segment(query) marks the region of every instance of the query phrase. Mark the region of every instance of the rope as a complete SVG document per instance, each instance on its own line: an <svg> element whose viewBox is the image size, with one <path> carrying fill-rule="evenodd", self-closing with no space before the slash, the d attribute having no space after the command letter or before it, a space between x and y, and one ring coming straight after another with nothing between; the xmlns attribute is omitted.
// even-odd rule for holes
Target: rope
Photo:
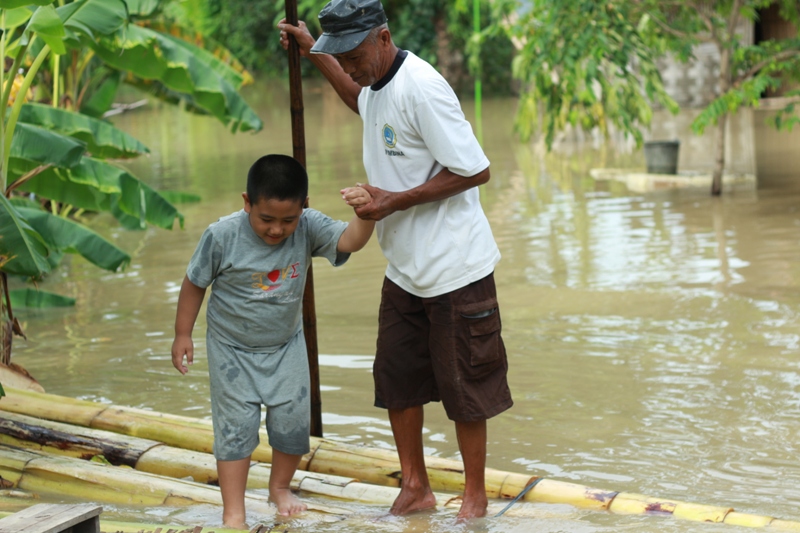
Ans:
<svg viewBox="0 0 800 533"><path fill-rule="evenodd" d="M495 518L501 516L527 493L541 481L545 478L541 477L534 480L527 485L509 504L494 516Z"/></svg>

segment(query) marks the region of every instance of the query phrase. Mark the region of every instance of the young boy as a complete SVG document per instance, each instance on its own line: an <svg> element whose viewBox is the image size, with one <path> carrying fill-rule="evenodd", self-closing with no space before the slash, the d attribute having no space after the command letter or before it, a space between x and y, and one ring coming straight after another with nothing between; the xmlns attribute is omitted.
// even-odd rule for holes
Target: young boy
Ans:
<svg viewBox="0 0 800 533"><path fill-rule="evenodd" d="M214 283L207 309L207 344L214 437L214 448L223 503L223 522L226 527L246 528L244 496L251 454L259 442L261 404L267 405L266 425L273 456L268 496L284 517L306 510L306 506L290 490L290 482L302 455L309 452L309 374L302 325L302 301L307 269L313 256L322 256L338 267L369 241L375 223L354 217L350 223L336 221L313 209L303 209L308 189L307 175L301 164L287 155L266 155L255 162L249 170L243 210L222 218L206 229L189 264L179 296L172 353L173 366L184 375L193 361L192 331L207 287ZM343 198L350 206L364 205L372 199L364 189L357 187L341 190Z"/></svg>

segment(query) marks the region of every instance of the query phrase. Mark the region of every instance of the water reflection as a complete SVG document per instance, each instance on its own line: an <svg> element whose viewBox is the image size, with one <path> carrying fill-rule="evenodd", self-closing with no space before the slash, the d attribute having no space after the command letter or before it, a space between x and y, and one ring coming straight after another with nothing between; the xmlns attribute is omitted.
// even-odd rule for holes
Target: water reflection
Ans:
<svg viewBox="0 0 800 533"><path fill-rule="evenodd" d="M514 140L511 132L512 100L485 103L484 138L493 178L482 191L482 200L504 257L496 274L510 359L514 408L490 422L489 466L551 477L597 487L717 505L730 505L741 511L800 519L800 466L796 460L800 414L800 246L800 175L786 157L797 157L798 133L777 137L763 127L763 112L733 120L731 164L757 167L760 184L758 190L734 191L714 199L703 189L631 193L621 183L594 181L588 173L594 167L644 167L642 155L627 143L563 140L554 154ZM181 377L172 368L169 355L177 292L188 258L206 225L240 207L244 176L253 159L267 152L291 153L287 94L283 88L261 86L251 94L267 126L261 134L232 137L216 121L157 106L116 118L118 124L151 146L152 156L130 164L133 171L157 186L202 194L203 203L184 206L185 230L128 232L111 227L101 216L94 226L133 255L131 267L124 273L107 274L77 258L42 285L79 299L76 309L23 312L30 341L16 343L15 359L38 377L50 392L201 417L210 417L202 317L195 334L198 357L188 376ZM374 240L341 269L314 264L326 436L389 448L393 443L384 413L372 407L371 357L374 351L378 299L385 263ZM360 120L337 101L333 92L307 87L306 107L311 204L339 219L351 216L335 192L363 178ZM647 517L624 517L581 511L568 506L533 505L536 531L600 532L621 531L717 531L720 526ZM358 531L453 531L454 510L443 509L431 515L385 520L385 508L353 506L363 521L351 527ZM427 454L459 457L452 426L438 405L426 410L424 441ZM682 165L699 165L709 151L706 138L694 139L685 131L692 114L657 122L665 134L682 138ZM486 520L463 531L530 531L530 521L507 517ZM146 514L198 513L212 523L217 510L146 510ZM138 510L116 509L120 515L147 521Z"/></svg>

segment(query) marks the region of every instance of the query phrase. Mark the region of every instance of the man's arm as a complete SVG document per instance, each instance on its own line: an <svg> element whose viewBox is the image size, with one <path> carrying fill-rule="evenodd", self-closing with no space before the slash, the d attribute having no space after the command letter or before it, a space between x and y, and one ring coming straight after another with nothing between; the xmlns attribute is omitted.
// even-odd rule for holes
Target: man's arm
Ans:
<svg viewBox="0 0 800 533"><path fill-rule="evenodd" d="M370 203L354 209L359 218L367 220L381 220L395 212L405 210L414 206L447 198L488 182L490 178L489 166L485 169L472 177L464 177L456 174L445 168L425 183L417 187L405 191L391 192L368 185L361 186L371 195L372 199Z"/></svg>
<svg viewBox="0 0 800 533"><path fill-rule="evenodd" d="M172 348L172 361L175 368L182 374L187 374L188 368L184 363L184 355L186 359L186 364L191 365L193 361L193 344L191 336L206 290L195 285L185 276L180 290L175 323L175 337Z"/></svg>
<svg viewBox="0 0 800 533"><path fill-rule="evenodd" d="M316 41L311 35L303 21L299 21L298 26L293 26L282 19L277 26L281 31L280 36L282 47L288 50L289 43L288 34L293 35L298 44L301 55L309 59L320 71L330 83L345 104L358 114L358 97L362 88L352 80L342 69L336 59L327 54L313 54L309 51Z"/></svg>

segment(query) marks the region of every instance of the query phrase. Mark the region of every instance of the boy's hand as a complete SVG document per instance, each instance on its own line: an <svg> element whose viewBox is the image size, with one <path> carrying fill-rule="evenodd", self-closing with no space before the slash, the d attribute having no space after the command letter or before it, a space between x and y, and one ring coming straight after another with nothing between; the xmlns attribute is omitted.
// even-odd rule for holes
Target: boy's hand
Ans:
<svg viewBox="0 0 800 533"><path fill-rule="evenodd" d="M179 336L175 338L172 347L172 361L173 365L180 373L185 375L188 371L188 365L193 365L193 342L191 337ZM184 355L186 358L186 366L184 363Z"/></svg>
<svg viewBox="0 0 800 533"><path fill-rule="evenodd" d="M358 183L356 187L349 187L341 190L340 192L344 201L350 206L355 208L366 205L371 202L372 198L369 192L361 186L363 184Z"/></svg>

